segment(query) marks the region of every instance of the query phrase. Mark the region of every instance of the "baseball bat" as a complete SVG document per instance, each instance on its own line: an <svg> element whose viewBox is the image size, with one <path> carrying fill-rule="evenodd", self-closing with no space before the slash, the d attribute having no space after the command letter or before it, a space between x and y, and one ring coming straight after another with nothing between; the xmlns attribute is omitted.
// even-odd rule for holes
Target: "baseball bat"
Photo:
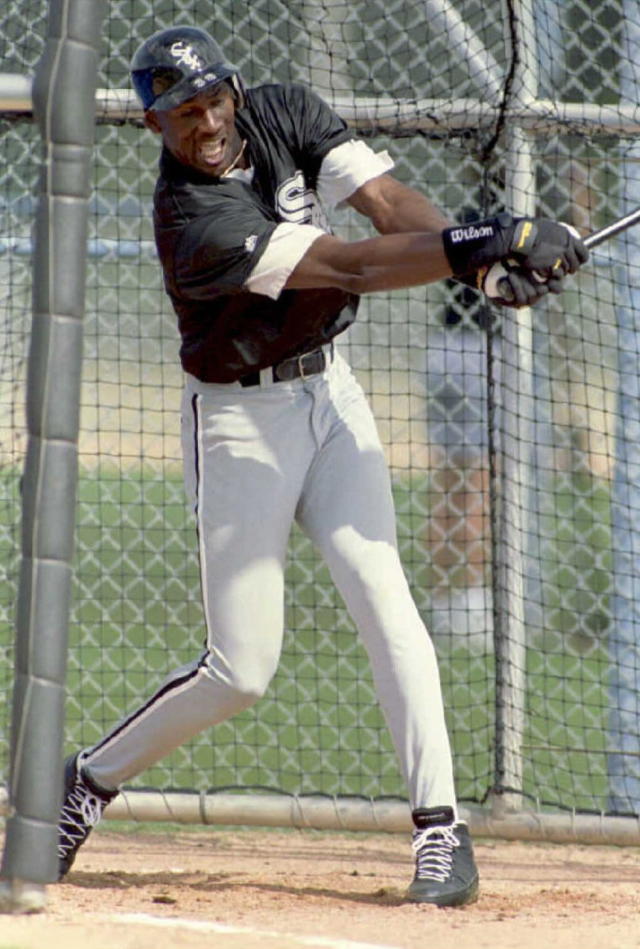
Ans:
<svg viewBox="0 0 640 949"><path fill-rule="evenodd" d="M640 207L625 215L608 225L591 233L582 240L587 248L593 248L640 222Z"/></svg>
<svg viewBox="0 0 640 949"><path fill-rule="evenodd" d="M591 233L584 238L583 242L588 249L594 248L640 222L640 207L632 211L609 224ZM502 284L504 291L508 286L507 282L500 281L498 287Z"/></svg>

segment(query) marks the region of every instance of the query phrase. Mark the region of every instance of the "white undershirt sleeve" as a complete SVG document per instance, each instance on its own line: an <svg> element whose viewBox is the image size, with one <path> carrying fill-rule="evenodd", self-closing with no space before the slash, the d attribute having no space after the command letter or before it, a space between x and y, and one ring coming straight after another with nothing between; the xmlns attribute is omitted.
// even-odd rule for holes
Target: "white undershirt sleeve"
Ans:
<svg viewBox="0 0 640 949"><path fill-rule="evenodd" d="M282 223L277 225L270 238L265 250L245 283L246 288L251 292L265 295L273 299L277 299L288 278L309 248L318 237L327 233L315 225Z"/></svg>
<svg viewBox="0 0 640 949"><path fill-rule="evenodd" d="M324 208L331 209L345 200L366 182L387 172L394 167L394 161L386 150L376 154L364 141L350 140L332 149L323 159L318 177L317 190L318 197Z"/></svg>

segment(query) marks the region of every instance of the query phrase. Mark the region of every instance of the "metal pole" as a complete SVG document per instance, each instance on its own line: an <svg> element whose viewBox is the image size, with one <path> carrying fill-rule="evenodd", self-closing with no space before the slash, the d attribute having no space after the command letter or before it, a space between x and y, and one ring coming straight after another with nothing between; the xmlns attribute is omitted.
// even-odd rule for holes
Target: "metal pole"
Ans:
<svg viewBox="0 0 640 949"><path fill-rule="evenodd" d="M504 321L500 365L500 405L509 405L501 414L500 438L497 584L494 592L496 675L496 718L495 761L497 794L491 799L495 815L522 807L523 767L522 744L525 720L526 674L526 636L524 611L526 546L524 515L529 488L530 456L533 440L531 431L532 365L532 320L530 308L512 311ZM519 216L530 216L535 212L536 194L535 169L532 138L521 127L509 126L505 160L505 195L507 209ZM518 66L515 77L514 94L522 105L536 98L537 82L533 21L529 3L516 0L514 7L516 15ZM518 413L511 410L514 403L518 404Z"/></svg>
<svg viewBox="0 0 640 949"><path fill-rule="evenodd" d="M94 127L99 37L106 5L100 0L51 0L46 45L33 85L34 110L43 138L43 157L36 222L33 280L33 316L26 395L28 442L23 484L22 556L17 609L16 662L12 717L10 809L1 871L0 910L19 913L44 908L44 884L57 879L57 826L61 799L65 677L75 510L88 208Z"/></svg>
<svg viewBox="0 0 640 949"><path fill-rule="evenodd" d="M616 445L612 501L614 572L612 603L612 621L608 641L610 665L608 741L609 754L607 758L609 789L607 807L614 813L640 813L640 532L637 521L640 504L640 384L637 353L640 336L640 294L632 282L629 265L639 258L640 238L637 229L631 229L614 247L616 260L615 273L623 290L621 303L616 309L619 336L618 353L618 393ZM640 69L638 65L640 50L640 27L637 21L637 4L626 2L624 19L626 55L621 60L621 97L638 96L640 89ZM625 159L621 163L624 187L620 214L640 203L639 147L635 145L625 149Z"/></svg>
<svg viewBox="0 0 640 949"><path fill-rule="evenodd" d="M451 49L463 50L465 63L482 99L494 102L499 100L503 91L503 76L495 59L488 51L483 41L463 18L450 0L424 0L425 17L429 24L432 35L446 35Z"/></svg>

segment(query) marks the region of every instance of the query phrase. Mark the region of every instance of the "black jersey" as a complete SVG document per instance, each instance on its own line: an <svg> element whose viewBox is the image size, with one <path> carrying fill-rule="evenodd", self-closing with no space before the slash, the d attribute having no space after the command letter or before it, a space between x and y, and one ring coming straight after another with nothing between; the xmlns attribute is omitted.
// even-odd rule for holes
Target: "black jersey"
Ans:
<svg viewBox="0 0 640 949"><path fill-rule="evenodd" d="M182 340L181 359L184 370L205 382L228 382L328 342L354 322L358 297L338 289L283 290L277 299L248 291L244 286L279 222L322 224L322 212L314 192L322 160L331 149L353 137L344 123L320 98L302 86L270 84L247 90L245 106L236 113L236 125L246 144L254 178L250 184L232 177L212 178L181 164L165 149L162 154L154 201L154 221L157 246L164 273L166 288L176 311Z"/></svg>

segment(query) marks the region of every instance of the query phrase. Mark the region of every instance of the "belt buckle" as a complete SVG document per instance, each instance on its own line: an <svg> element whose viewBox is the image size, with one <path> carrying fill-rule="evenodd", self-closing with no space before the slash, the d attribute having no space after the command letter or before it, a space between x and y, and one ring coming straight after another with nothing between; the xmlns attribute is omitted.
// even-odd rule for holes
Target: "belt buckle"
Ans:
<svg viewBox="0 0 640 949"><path fill-rule="evenodd" d="M299 378L304 379L306 378L304 366L304 360L306 356L311 354L299 354L296 358Z"/></svg>
<svg viewBox="0 0 640 949"><path fill-rule="evenodd" d="M297 355L296 359L299 375L303 380L309 376L317 374L325 369L327 364L324 350L321 348L309 352ZM313 367L308 374L305 371L304 360L308 358L313 360ZM319 360L320 368L315 368L315 360Z"/></svg>

